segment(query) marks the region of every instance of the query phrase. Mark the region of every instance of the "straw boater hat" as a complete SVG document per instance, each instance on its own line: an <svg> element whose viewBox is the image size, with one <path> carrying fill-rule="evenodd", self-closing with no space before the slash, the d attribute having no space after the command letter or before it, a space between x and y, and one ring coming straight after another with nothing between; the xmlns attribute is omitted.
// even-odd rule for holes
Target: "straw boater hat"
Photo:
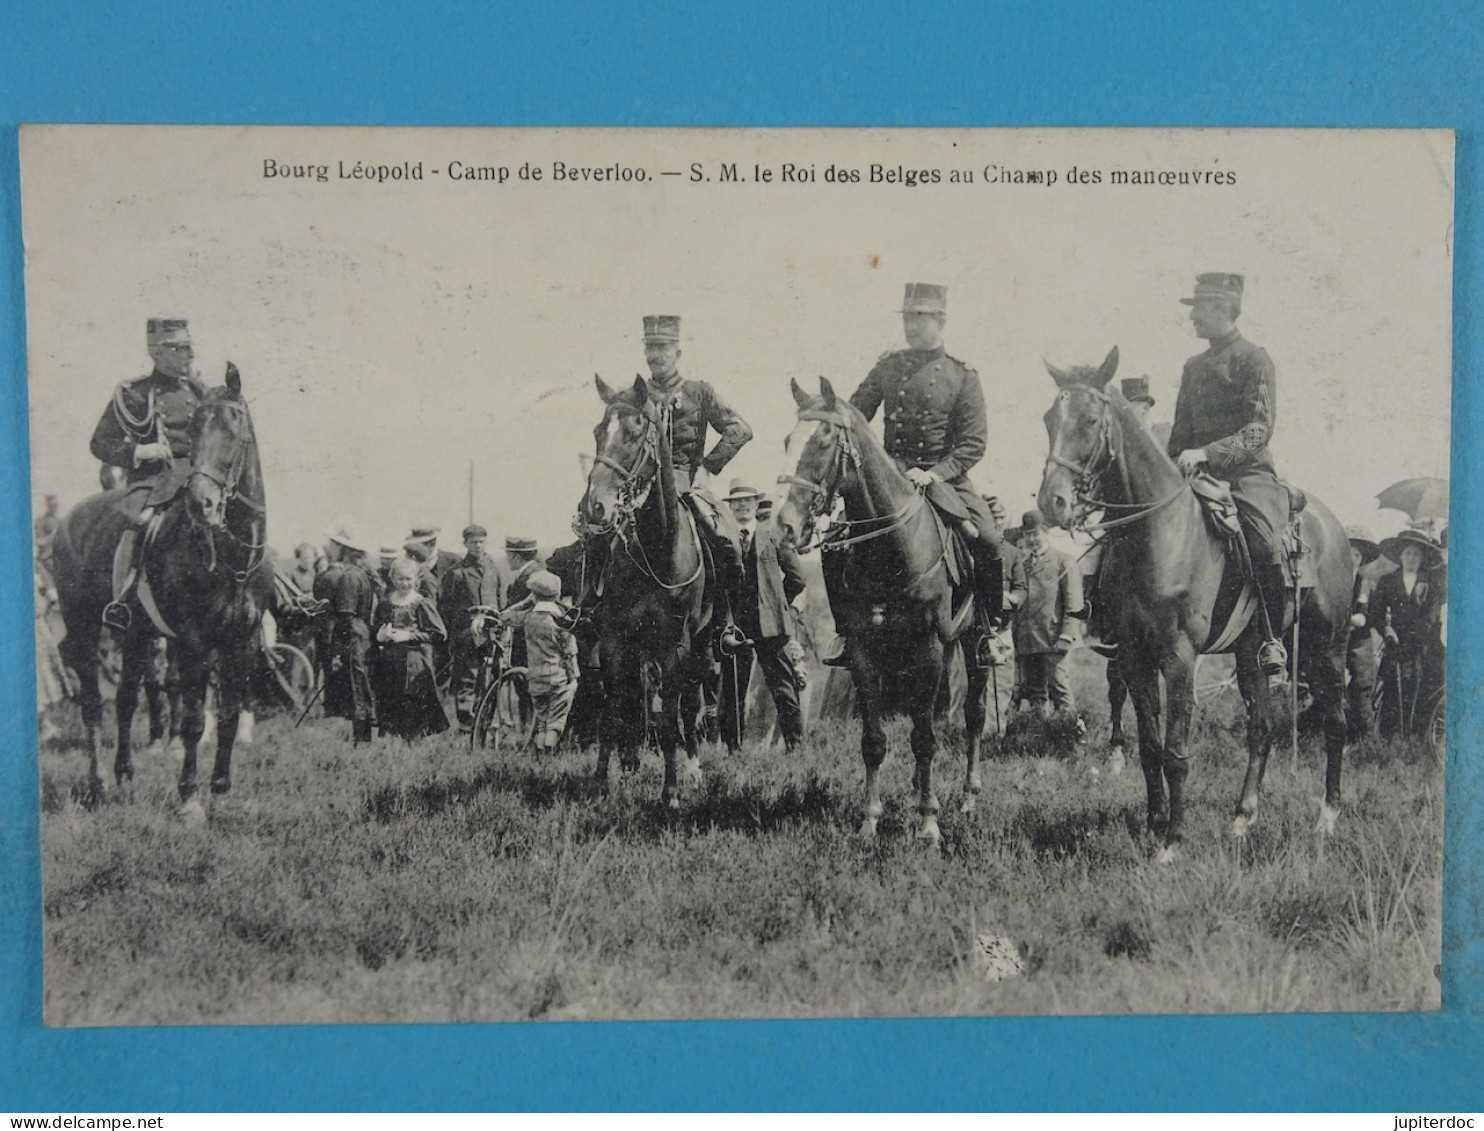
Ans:
<svg viewBox="0 0 1484 1131"><path fill-rule="evenodd" d="M548 600L555 600L561 596L561 581L558 576L548 571L542 570L531 575L527 582L528 591L539 599Z"/></svg>
<svg viewBox="0 0 1484 1131"><path fill-rule="evenodd" d="M899 313L927 313L946 314L946 286L923 283L908 283L905 288L905 293L902 307Z"/></svg>
<svg viewBox="0 0 1484 1131"><path fill-rule="evenodd" d="M505 550L509 552L524 552L535 553L538 548L537 540L531 537L519 536L506 536L504 543Z"/></svg>
<svg viewBox="0 0 1484 1131"><path fill-rule="evenodd" d="M1408 546L1415 546L1423 551L1423 566L1436 565L1441 559L1440 547L1423 532L1409 528L1403 530L1393 537L1383 540L1380 546L1380 553L1393 562L1400 563L1402 550Z"/></svg>
<svg viewBox="0 0 1484 1131"><path fill-rule="evenodd" d="M739 477L731 480L728 493L723 500L727 502L738 501L749 498L758 499L762 497L762 493L754 487L748 484L745 479Z"/></svg>
<svg viewBox="0 0 1484 1131"><path fill-rule="evenodd" d="M1362 565L1370 563L1381 555L1381 548L1367 528L1358 524L1353 524L1346 527L1346 533L1350 544L1362 552Z"/></svg>
<svg viewBox="0 0 1484 1131"><path fill-rule="evenodd" d="M326 536L330 540L346 548L363 553L368 552L364 540L353 524L346 522L341 524Z"/></svg>

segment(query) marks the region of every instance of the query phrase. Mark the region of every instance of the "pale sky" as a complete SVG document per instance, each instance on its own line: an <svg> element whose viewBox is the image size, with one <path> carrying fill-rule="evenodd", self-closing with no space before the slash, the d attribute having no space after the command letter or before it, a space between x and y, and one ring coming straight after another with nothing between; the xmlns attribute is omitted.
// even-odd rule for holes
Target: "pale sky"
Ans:
<svg viewBox="0 0 1484 1131"><path fill-rule="evenodd" d="M1453 138L1444 131L479 131L104 127L47 127L24 130L21 143L34 493L57 492L66 508L97 487L87 441L117 382L149 372L143 324L152 315L189 318L203 379L218 385L227 358L239 365L262 447L272 542L284 550L350 517L378 544L423 523L442 525L447 546L467 520L471 460L475 518L494 532L537 535L544 549L567 540L600 407L592 375L626 385L643 367L641 316L658 312L682 316L682 374L707 380L751 423L757 436L726 471L772 491L795 408L787 382L824 377L851 393L883 351L900 348L902 284L919 280L948 286L947 351L978 369L989 409L990 452L972 475L981 491L1000 493L1012 515L1032 505L1047 447L1041 418L1055 390L1042 364L1096 363L1117 343L1124 376L1149 375L1157 420L1170 419L1183 360L1202 350L1179 303L1203 270L1247 276L1242 332L1270 352L1279 378L1279 411L1272 447L1279 472L1327 502L1340 518L1389 535L1404 518L1375 508L1374 494L1401 477L1448 474ZM975 184L828 184L827 167L887 167L973 170ZM1237 185L1111 186L1108 169L1235 172ZM646 170L645 183L551 183L552 162ZM424 181L375 184L338 177L356 163L423 162ZM1058 170L1057 184L984 184L984 166ZM328 164L327 182L263 178L264 161ZM814 184L755 183L752 166L813 165ZM453 162L510 169L508 184L450 180ZM1103 171L1102 185L1068 184L1070 166ZM748 183L719 183L721 162L735 162ZM527 160L547 173L539 184L515 176ZM692 161L713 180L690 183Z"/></svg>

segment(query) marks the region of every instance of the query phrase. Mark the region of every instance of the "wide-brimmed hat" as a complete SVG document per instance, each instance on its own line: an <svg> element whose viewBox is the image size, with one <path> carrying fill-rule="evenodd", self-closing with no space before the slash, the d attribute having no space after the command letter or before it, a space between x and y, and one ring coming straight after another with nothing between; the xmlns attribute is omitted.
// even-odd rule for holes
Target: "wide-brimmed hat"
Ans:
<svg viewBox="0 0 1484 1131"><path fill-rule="evenodd" d="M1125 399L1131 402L1145 402L1152 408L1156 402L1154 397L1149 393L1149 378L1145 376L1120 379L1120 389Z"/></svg>
<svg viewBox="0 0 1484 1131"><path fill-rule="evenodd" d="M680 317L673 315L651 315L643 317L643 338L645 343L673 344L680 342Z"/></svg>
<svg viewBox="0 0 1484 1131"><path fill-rule="evenodd" d="M1402 550L1408 546L1414 546L1422 550L1424 555L1424 564L1431 565L1438 563L1441 559L1441 549L1434 541L1421 531L1409 528L1401 531L1396 535L1381 542L1380 547L1381 554L1390 560L1400 564Z"/></svg>
<svg viewBox="0 0 1484 1131"><path fill-rule="evenodd" d="M419 526L412 528L408 538L404 540L404 545L413 544L423 544L435 542L440 531L438 526Z"/></svg>
<svg viewBox="0 0 1484 1131"><path fill-rule="evenodd" d="M367 552L367 547L363 537L352 523L344 522L327 535L327 539L347 548L362 553Z"/></svg>
<svg viewBox="0 0 1484 1131"><path fill-rule="evenodd" d="M902 307L899 313L929 313L946 314L946 286L923 283L910 283L905 285L905 293Z"/></svg>
<svg viewBox="0 0 1484 1131"><path fill-rule="evenodd" d="M750 498L757 499L762 497L762 492L747 483L745 479L739 477L731 480L729 487L728 494L724 497L724 501L729 502Z"/></svg>
<svg viewBox="0 0 1484 1131"><path fill-rule="evenodd" d="M1370 531L1362 525L1356 524L1346 526L1346 533L1350 544L1362 552L1362 564L1366 564L1374 560L1381 555L1381 547L1374 539Z"/></svg>
<svg viewBox="0 0 1484 1131"><path fill-rule="evenodd" d="M1182 304L1193 305L1199 300L1209 298L1224 298L1239 301L1243 298L1244 280L1243 275L1227 273L1206 273L1198 275L1193 296L1179 300Z"/></svg>
<svg viewBox="0 0 1484 1131"><path fill-rule="evenodd" d="M559 598L561 594L562 584L558 576L548 571L543 570L533 573L527 580L527 588L530 593L541 599L552 600Z"/></svg>

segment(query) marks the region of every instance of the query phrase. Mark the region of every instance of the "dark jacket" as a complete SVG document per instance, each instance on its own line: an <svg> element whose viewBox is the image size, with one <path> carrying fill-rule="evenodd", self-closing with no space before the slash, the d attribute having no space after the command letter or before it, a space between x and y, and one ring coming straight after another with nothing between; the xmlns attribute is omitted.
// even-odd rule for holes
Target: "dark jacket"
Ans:
<svg viewBox="0 0 1484 1131"><path fill-rule="evenodd" d="M904 350L885 353L850 399L869 421L880 407L885 412L884 440L887 453L906 466L934 471L941 479L951 483L961 479L985 454L987 443L987 419L981 383L975 370L939 349L928 351Z"/></svg>
<svg viewBox="0 0 1484 1131"><path fill-rule="evenodd" d="M752 639L789 638L794 635L793 615L790 604L807 586L797 551L779 543L772 523L756 524L751 548L743 555L744 593L748 605L738 616L743 632Z"/></svg>
<svg viewBox="0 0 1484 1131"><path fill-rule="evenodd" d="M1441 651L1441 613L1446 600L1446 584L1440 571L1424 569L1419 572L1411 595L1405 592L1402 569L1398 569L1378 579L1370 597L1368 619L1370 627L1383 634L1389 626L1396 632L1398 644L1387 644L1386 654L1391 660L1409 662L1422 657L1431 657Z"/></svg>
<svg viewBox="0 0 1484 1131"><path fill-rule="evenodd" d="M197 408L206 396L205 386L194 377L176 381L155 372L117 385L113 399L100 418L90 442L90 452L103 463L124 468L127 484L155 484L170 480L168 494L186 478L192 453L190 427ZM159 442L168 442L175 462L150 460L136 466L134 453L137 446Z"/></svg>
<svg viewBox="0 0 1484 1131"><path fill-rule="evenodd" d="M504 604L501 582L501 573L494 559L487 554L480 554L479 559L471 562L467 555L447 570L443 577L439 593L439 612L451 640L470 629L472 617L469 610L472 606L481 605L502 608Z"/></svg>
<svg viewBox="0 0 1484 1131"><path fill-rule="evenodd" d="M1266 351L1243 338L1235 329L1228 337L1211 342L1209 349L1185 362L1167 449L1172 458L1182 451L1199 448L1205 451L1210 472L1223 479L1252 470L1274 471L1268 447L1275 424L1277 402L1275 369Z"/></svg>
<svg viewBox="0 0 1484 1131"><path fill-rule="evenodd" d="M656 397L669 399L673 406L672 430L673 459L677 474L685 473L687 483L697 468L702 467L712 475L717 475L753 436L752 429L715 391L707 382L678 377L667 386L653 380L649 386ZM718 433L718 440L709 453L704 452L708 426Z"/></svg>

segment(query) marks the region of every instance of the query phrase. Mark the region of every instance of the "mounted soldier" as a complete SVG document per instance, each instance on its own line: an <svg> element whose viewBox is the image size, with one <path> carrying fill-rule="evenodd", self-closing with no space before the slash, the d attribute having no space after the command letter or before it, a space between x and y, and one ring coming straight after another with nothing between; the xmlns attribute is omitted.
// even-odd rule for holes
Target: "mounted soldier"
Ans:
<svg viewBox="0 0 1484 1131"><path fill-rule="evenodd" d="M127 630L133 617L128 604L138 580L143 533L153 518L183 487L191 467L191 423L207 391L195 374L193 345L185 319L150 318L147 323L147 347L155 368L147 375L118 385L93 434L89 450L105 465L121 467L125 473L125 493L119 505L130 520L115 554L113 598L102 613L103 624L120 631Z"/></svg>
<svg viewBox="0 0 1484 1131"><path fill-rule="evenodd" d="M1210 273L1198 275L1193 296L1179 300L1192 308L1189 317L1197 336L1209 342L1209 349L1185 362L1167 452L1187 477L1203 472L1229 486L1245 541L1253 580L1261 600L1263 643L1259 656L1263 671L1274 679L1285 669L1286 653L1276 635L1282 628L1288 583L1282 535L1290 522L1290 491L1278 480L1268 446L1276 420L1276 373L1267 351L1245 339L1237 329L1245 280L1238 274Z"/></svg>
<svg viewBox="0 0 1484 1131"><path fill-rule="evenodd" d="M965 535L974 560L976 597L981 620L989 625L1002 617L1002 558L997 526L984 501L968 477L968 471L983 458L987 444L987 419L982 387L976 370L944 352L942 331L946 322L946 287L932 284L907 283L901 315L908 349L885 352L849 400L870 421L880 408L884 415L884 447L928 500ZM831 608L838 613L845 598L842 588L843 554L825 554L822 559ZM828 650L823 662L835 666L848 666L846 645L842 634Z"/></svg>
<svg viewBox="0 0 1484 1131"><path fill-rule="evenodd" d="M677 372L680 349L680 317L669 315L656 315L643 318L645 359L650 371L649 396L668 405L673 449L674 489L696 518L710 548L718 572L719 590L728 609L728 625L719 642L726 651L746 644L733 622L742 600L742 561L739 530L730 512L707 487L710 478L719 475L740 449L752 439L753 430L706 381L684 378ZM585 620L596 601L611 547L611 538L589 538L578 615ZM719 433L716 443L706 452L707 428Z"/></svg>

